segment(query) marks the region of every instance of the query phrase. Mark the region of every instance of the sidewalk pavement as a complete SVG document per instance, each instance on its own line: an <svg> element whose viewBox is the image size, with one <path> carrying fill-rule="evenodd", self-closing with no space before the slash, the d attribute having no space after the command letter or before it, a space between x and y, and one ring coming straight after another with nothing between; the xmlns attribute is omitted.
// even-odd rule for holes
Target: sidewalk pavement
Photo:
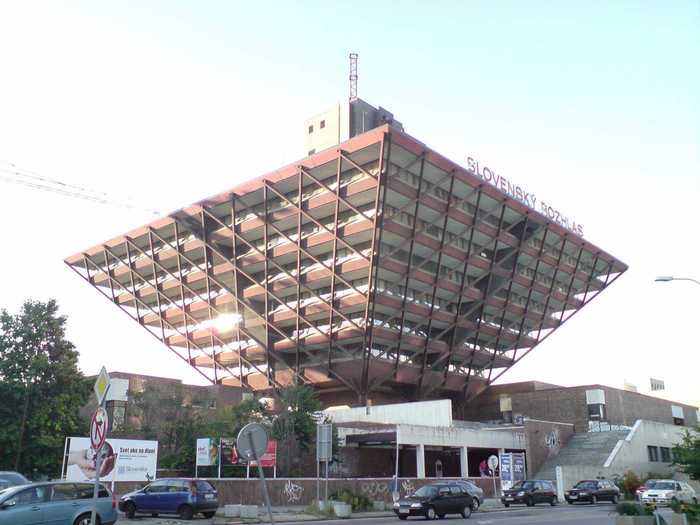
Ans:
<svg viewBox="0 0 700 525"><path fill-rule="evenodd" d="M308 507L296 506L288 507L273 507L272 510L275 522L290 522L317 521L335 519L342 520L338 518L319 513L315 514L309 512ZM263 506L258 508L258 519L254 520L235 518L225 518L223 506L220 508L216 516L213 520L213 525L231 525L243 523L253 523L267 520L267 509ZM515 506L506 510L498 499L486 499L482 504L477 514L498 511L515 510ZM392 510L384 511L352 512L352 519L392 517L396 515Z"/></svg>

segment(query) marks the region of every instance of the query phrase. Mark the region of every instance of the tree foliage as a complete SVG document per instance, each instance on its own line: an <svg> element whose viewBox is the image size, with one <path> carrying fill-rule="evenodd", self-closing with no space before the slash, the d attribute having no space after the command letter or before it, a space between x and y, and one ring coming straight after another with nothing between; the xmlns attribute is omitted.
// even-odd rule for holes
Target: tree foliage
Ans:
<svg viewBox="0 0 700 525"><path fill-rule="evenodd" d="M674 464L679 466L681 471L685 473L693 480L700 481L700 425L698 425L694 431L686 430L681 442L676 445L673 450L674 460Z"/></svg>
<svg viewBox="0 0 700 525"><path fill-rule="evenodd" d="M279 392L279 412L273 422L271 435L278 441L278 469L285 475L293 476L304 475L304 468L311 459L311 452L315 444L316 421L316 415L321 409L321 404L315 391L309 387L304 385L287 387Z"/></svg>
<svg viewBox="0 0 700 525"><path fill-rule="evenodd" d="M13 315L3 309L0 313L0 422L0 469L17 470L27 475L57 477L60 473L65 436L87 433L87 423L80 418L79 409L86 403L91 386L77 367L78 355L73 344L65 338L66 317L58 315L56 300L45 302L28 300L23 304L18 314Z"/></svg>

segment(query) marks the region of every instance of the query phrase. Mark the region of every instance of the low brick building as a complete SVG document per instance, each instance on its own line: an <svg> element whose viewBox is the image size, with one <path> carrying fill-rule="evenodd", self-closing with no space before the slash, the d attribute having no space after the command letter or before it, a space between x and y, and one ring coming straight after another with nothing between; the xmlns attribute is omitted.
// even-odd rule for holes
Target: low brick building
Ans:
<svg viewBox="0 0 700 525"><path fill-rule="evenodd" d="M201 409L214 410L239 404L243 398L243 392L241 388L223 385L194 385L184 384L181 380L177 379L115 371L110 373L110 389L107 395L106 408L115 431L127 422L138 427L139 422L134 420L135 416L129 413L129 397L136 393L143 392L147 385L155 386L162 390L175 389L181 389L183 400L183 405ZM89 403L81 409L81 414L87 418L95 411L96 403L92 396Z"/></svg>
<svg viewBox="0 0 700 525"><path fill-rule="evenodd" d="M463 419L478 421L517 421L522 417L570 423L574 425L575 432L584 432L612 426L632 426L638 419L692 427L698 424L698 408L693 406L635 392L598 385L567 387L533 381L491 386L471 403L463 408Z"/></svg>

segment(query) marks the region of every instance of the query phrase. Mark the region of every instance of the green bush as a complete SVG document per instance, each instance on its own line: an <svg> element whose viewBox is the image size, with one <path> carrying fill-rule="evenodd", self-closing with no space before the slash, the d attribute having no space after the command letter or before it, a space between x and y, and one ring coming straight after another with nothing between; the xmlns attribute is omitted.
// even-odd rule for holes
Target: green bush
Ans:
<svg viewBox="0 0 700 525"><path fill-rule="evenodd" d="M335 492L330 495L330 500L339 501L350 504L353 512L370 510L372 507L372 501L366 496L362 494L355 494L348 489L342 489Z"/></svg>
<svg viewBox="0 0 700 525"><path fill-rule="evenodd" d="M639 504L625 501L617 504L615 509L618 514L622 516L639 516L652 515L652 511L644 506Z"/></svg>

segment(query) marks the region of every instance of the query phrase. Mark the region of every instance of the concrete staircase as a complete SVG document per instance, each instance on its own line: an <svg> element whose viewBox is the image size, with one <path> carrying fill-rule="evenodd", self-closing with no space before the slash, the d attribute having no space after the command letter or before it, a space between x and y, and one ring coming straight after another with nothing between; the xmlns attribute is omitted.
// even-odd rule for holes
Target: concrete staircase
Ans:
<svg viewBox="0 0 700 525"><path fill-rule="evenodd" d="M596 432L574 434L557 455L547 459L533 479L556 480L555 466L575 465L598 466L602 467L618 441L627 437L628 431L620 431Z"/></svg>

